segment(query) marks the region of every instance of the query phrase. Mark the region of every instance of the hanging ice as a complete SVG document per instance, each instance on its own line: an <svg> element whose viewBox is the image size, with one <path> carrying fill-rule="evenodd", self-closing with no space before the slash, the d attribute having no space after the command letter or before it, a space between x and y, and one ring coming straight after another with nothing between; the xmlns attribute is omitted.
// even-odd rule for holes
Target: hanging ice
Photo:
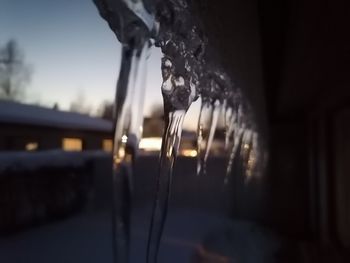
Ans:
<svg viewBox="0 0 350 263"><path fill-rule="evenodd" d="M181 138L182 125L185 114L192 102L201 96L202 106L198 126L198 164L197 173L204 171L214 137L220 113L225 115L225 150L229 153L226 180L232 175L235 157L240 154L248 178L256 173L258 160L262 159L261 147L254 121L243 97L219 63L213 63L213 55L207 51L207 40L194 17L188 0L94 0L101 14L122 44L122 64L119 76L115 101L115 110L114 167L114 218L113 223L115 262L128 262L130 181L132 174L132 163L136 155L138 142L141 134L142 110L144 90L141 86L145 77L145 63L151 42L161 49L164 55L162 62L162 71L163 81L161 89L163 96L166 128L163 137L157 185L157 195L155 199L147 249L147 263L156 263L161 238L166 218L170 194L173 168Z"/></svg>
<svg viewBox="0 0 350 263"><path fill-rule="evenodd" d="M198 79L201 72L201 60L204 49L204 41L202 41L198 29L191 20L191 14L188 9L187 1L177 1L160 1L157 14L157 18L160 23L159 33L155 42L161 49L164 54L162 61L162 74L163 78L162 91L164 105L165 121L166 126L163 137L159 173L157 181L157 191L151 221L147 251L147 263L156 263L162 234L166 219L172 179L173 168L181 138L182 125L185 114L193 101L198 98Z"/></svg>
<svg viewBox="0 0 350 263"><path fill-rule="evenodd" d="M142 131L141 127L142 125L144 95L144 87L141 85L145 79L146 75L146 62L151 45L149 41L154 25L154 16L146 9L141 0L94 0L100 14L108 23L110 27L122 44L122 57L116 92L114 110L114 122L115 126L114 135L113 158L113 244L114 262L123 263L129 262L130 205L131 193L131 178L133 174L132 168Z"/></svg>
<svg viewBox="0 0 350 263"><path fill-rule="evenodd" d="M205 164L206 164L205 157L207 146L209 139L210 128L212 121L213 113L212 115L213 110L213 106L211 102L202 97L200 113L198 122L197 131L197 175L199 175L203 173L205 174L206 173L206 169Z"/></svg>

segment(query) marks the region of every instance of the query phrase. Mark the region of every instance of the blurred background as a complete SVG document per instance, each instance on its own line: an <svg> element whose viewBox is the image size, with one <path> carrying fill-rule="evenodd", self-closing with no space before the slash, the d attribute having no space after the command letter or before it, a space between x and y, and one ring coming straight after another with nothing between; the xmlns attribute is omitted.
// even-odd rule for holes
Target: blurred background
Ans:
<svg viewBox="0 0 350 263"><path fill-rule="evenodd" d="M205 176L196 176L197 137L196 132L200 101L194 103L186 116L179 158L176 164L169 214L158 262L349 262L350 232L350 181L348 164L350 159L349 84L349 8L340 0L321 2L315 1L239 0L219 2L195 0L196 12L212 45L218 52L224 66L242 89L252 106L266 141L266 149L270 154L266 173L249 181L245 180L241 160L237 156L229 185L224 184L227 156L224 149L224 131L221 124L216 133ZM112 262L111 195L112 106L120 61L121 46L112 32L100 17L92 1L0 0L0 262ZM158 157L164 125L161 92L160 51L154 47L148 62L143 134L133 180L131 235L131 262L145 261L146 244L157 171Z"/></svg>
<svg viewBox="0 0 350 263"><path fill-rule="evenodd" d="M112 262L111 202L112 132L113 103L121 56L121 46L113 33L99 15L93 1L9 1L5 0L0 3L0 194L0 262L91 262ZM136 167L133 202L135 207L132 227L133 231L132 262L140 262L144 260L151 209L155 188L159 153L164 125L161 89L161 51L154 47L147 65L148 77L144 86L146 93L144 116L143 138L140 142L140 154ZM212 148L212 156L216 156L221 166L220 176L205 178L201 184L195 176L196 171L197 141L196 132L200 101L196 101L186 116L180 152L180 165L174 188L175 206L193 208L201 206L219 210L226 206L226 202L217 191L223 192L224 164L224 131L222 127L217 133ZM163 260L167 261L183 246L181 258L173 258L174 262L191 258L196 245L191 239L200 238L200 234L185 234L192 225L187 225L179 238L170 236L170 252L165 250ZM182 229L176 219L190 219L194 223L201 218L199 212L188 215L176 211L172 229ZM197 196L197 192L202 192L202 196Z"/></svg>

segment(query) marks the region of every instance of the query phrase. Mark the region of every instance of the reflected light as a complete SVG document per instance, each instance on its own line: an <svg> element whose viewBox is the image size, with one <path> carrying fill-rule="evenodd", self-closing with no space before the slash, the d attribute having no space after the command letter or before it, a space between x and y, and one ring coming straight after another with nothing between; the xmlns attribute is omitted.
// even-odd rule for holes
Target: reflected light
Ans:
<svg viewBox="0 0 350 263"><path fill-rule="evenodd" d="M126 143L128 138L127 135L124 134L122 137L122 143Z"/></svg>
<svg viewBox="0 0 350 263"><path fill-rule="evenodd" d="M125 157L125 149L126 148L122 147L120 148L119 148L118 152L118 156L121 160L122 159Z"/></svg>
<svg viewBox="0 0 350 263"><path fill-rule="evenodd" d="M179 153L183 156L188 157L196 157L197 155L197 151L193 149L184 149Z"/></svg>
<svg viewBox="0 0 350 263"><path fill-rule="evenodd" d="M125 150L124 145L120 147L118 151L118 153L113 156L114 162L114 163L118 165L118 164L122 163L123 159L124 161L125 155Z"/></svg>
<svg viewBox="0 0 350 263"><path fill-rule="evenodd" d="M246 143L245 143L243 147L246 151L247 150L250 148L250 145Z"/></svg>
<svg viewBox="0 0 350 263"><path fill-rule="evenodd" d="M225 256L218 253L213 252L208 250L201 245L199 245L196 250L196 256L197 256L199 261L202 262L210 262L223 263L227 263L231 262L231 259Z"/></svg>
<svg viewBox="0 0 350 263"><path fill-rule="evenodd" d="M139 148L145 151L160 151L162 142L162 138L160 137L151 137L147 138L143 138L141 139L139 144Z"/></svg>

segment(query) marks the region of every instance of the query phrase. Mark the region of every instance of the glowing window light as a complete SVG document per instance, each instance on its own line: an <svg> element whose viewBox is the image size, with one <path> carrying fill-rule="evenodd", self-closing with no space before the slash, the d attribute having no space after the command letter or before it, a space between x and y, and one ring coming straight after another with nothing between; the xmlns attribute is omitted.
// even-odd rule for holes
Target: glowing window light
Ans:
<svg viewBox="0 0 350 263"><path fill-rule="evenodd" d="M77 138L64 138L62 141L62 146L63 150L68 151L82 151L83 149L83 143L81 139Z"/></svg>
<svg viewBox="0 0 350 263"><path fill-rule="evenodd" d="M196 157L197 155L197 151L193 149L184 149L179 153L183 156L188 157Z"/></svg>
<svg viewBox="0 0 350 263"><path fill-rule="evenodd" d="M139 144L139 148L145 151L160 151L162 142L162 138L160 137L151 137L147 138L143 138L141 139Z"/></svg>
<svg viewBox="0 0 350 263"><path fill-rule="evenodd" d="M112 152L113 148L113 141L110 139L104 139L102 142L102 147L104 151L108 152Z"/></svg>
<svg viewBox="0 0 350 263"><path fill-rule="evenodd" d="M38 144L37 142L28 142L25 146L25 150L28 151L35 151L37 150L39 145Z"/></svg>

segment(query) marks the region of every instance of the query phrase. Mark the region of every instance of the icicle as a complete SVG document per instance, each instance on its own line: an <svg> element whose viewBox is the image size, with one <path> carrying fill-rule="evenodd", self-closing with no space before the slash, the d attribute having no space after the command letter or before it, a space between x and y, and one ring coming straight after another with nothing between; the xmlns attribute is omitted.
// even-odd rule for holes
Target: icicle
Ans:
<svg viewBox="0 0 350 263"><path fill-rule="evenodd" d="M114 262L123 263L129 262L130 205L131 194L132 168L138 148L138 142L141 136L142 131L139 127L142 125L144 96L144 88L143 83L146 77L146 61L151 46L148 42L149 37L154 25L154 19L153 15L147 11L142 1L132 2L128 0L93 0L101 15L107 22L122 44L122 58L120 70L118 78L114 109L114 135L113 158L113 213L112 217L113 237L113 246Z"/></svg>
<svg viewBox="0 0 350 263"><path fill-rule="evenodd" d="M245 129L245 130L242 137L242 146L240 150L240 153L242 160L246 160L247 159L247 155L249 155L249 152L251 149L252 132L248 129Z"/></svg>
<svg viewBox="0 0 350 263"><path fill-rule="evenodd" d="M251 132L251 135L249 139L250 141L249 146L250 144L249 150L246 154L245 159L243 159L244 163L245 174L246 178L246 182L248 182L253 175L254 174L257 163L258 153L259 150L258 145L258 137L256 132Z"/></svg>
<svg viewBox="0 0 350 263"><path fill-rule="evenodd" d="M227 100L225 100L225 107L223 107L224 122L225 139L225 143L224 146L225 150L227 150L228 144L228 140L229 136L228 134L230 123L232 112L232 108L227 104Z"/></svg>
<svg viewBox="0 0 350 263"><path fill-rule="evenodd" d="M244 145L241 150L241 154L243 159L247 159L247 155L248 155L252 147L253 135L253 134L252 130L248 129L246 129L244 133L244 135L242 140Z"/></svg>
<svg viewBox="0 0 350 263"><path fill-rule="evenodd" d="M163 136L159 167L159 173L157 179L157 190L153 208L147 248L147 263L156 263L162 234L167 215L168 205L172 183L173 166L176 158L181 139L182 127L185 114L196 96L196 89L195 85L191 85L191 72L184 67L188 61L186 56L178 56L176 46L171 51L176 54L171 57L165 55L162 59L162 75L163 79L162 88L162 92L164 105L166 129Z"/></svg>
<svg viewBox="0 0 350 263"><path fill-rule="evenodd" d="M153 209L147 251L147 263L156 263L162 234L167 215L168 205L170 194L174 163L177 155L179 146L180 144L183 122L186 111L184 110L178 110L180 111L168 112L168 119L166 123L166 129L163 138L160 160L159 175L157 183L156 198Z"/></svg>
<svg viewBox="0 0 350 263"><path fill-rule="evenodd" d="M225 150L227 151L232 143L231 142L233 136L233 132L234 124L236 120L235 115L233 112L233 110L230 106L226 111L225 120Z"/></svg>
<svg viewBox="0 0 350 263"><path fill-rule="evenodd" d="M201 106L198 120L197 129L197 171L197 175L199 175L202 168L201 169L202 164L201 155L202 155L202 151L203 145L202 147L203 139L203 122L204 115L203 110L204 104L202 100L201 102Z"/></svg>
<svg viewBox="0 0 350 263"><path fill-rule="evenodd" d="M184 116L191 103L200 95L206 99L202 103L198 126L198 157L197 174L204 173L206 164L215 133L221 108L225 121L225 149L230 152L225 181L227 183L236 155L241 154L248 179L256 168L260 152L256 134L252 135L253 131L246 130L247 122L246 116L241 103L243 100L238 88L233 89L233 84L223 69L217 64L207 66L211 58L206 50L206 39L193 17L193 13L187 0L156 1L132 0L94 0L103 18L107 20L109 25L123 45L122 62L115 101L115 129L113 155L113 185L114 189L113 224L114 260L119 263L128 263L129 238L130 200L132 169L141 132L144 92L143 86L145 74L144 65L150 45L146 44L151 35L156 46L160 47L164 55L162 62L162 71L163 79L162 90L166 120L166 129L163 135L162 149L160 159L156 198L154 205L147 249L147 263L156 263L161 238L166 218L171 187L173 168L180 142ZM153 13L158 14L155 19ZM213 104L213 101L221 102Z"/></svg>
<svg viewBox="0 0 350 263"><path fill-rule="evenodd" d="M208 139L206 146L205 152L204 163L204 167L206 167L207 159L208 159L212 144L217 126L219 115L221 108L220 102L218 101L217 101L212 106L211 105L212 109L210 121L210 129Z"/></svg>
<svg viewBox="0 0 350 263"><path fill-rule="evenodd" d="M134 90L133 94L132 103L130 106L130 112L132 112L132 116L130 125L130 129L129 133L135 134L136 139L138 144L142 136L142 130L144 109L145 95L146 90L145 85L147 77L147 65L148 59L150 55L153 44L149 40L144 46L139 55L139 63L138 76L135 76L136 81L134 86Z"/></svg>
<svg viewBox="0 0 350 263"><path fill-rule="evenodd" d="M129 262L129 257L130 209L132 182L133 173L132 168L138 148L138 142L141 136L140 127L142 124L143 104L144 96L142 96L144 87L138 84L145 78L147 68L143 66L146 62L150 46L146 42L141 50L132 49L125 45L122 51L122 59L120 72L118 80L115 104L115 129L113 153L113 223L113 244L114 258L115 262ZM132 108L132 105L139 105L138 109Z"/></svg>
<svg viewBox="0 0 350 263"><path fill-rule="evenodd" d="M202 98L202 102L199 119L198 121L197 134L198 138L197 139L197 175L204 174L206 173L206 163L205 159L206 154L206 150L208 147L210 130L213 116L213 105L208 101L204 98ZM208 119L209 116L209 121Z"/></svg>
<svg viewBox="0 0 350 263"><path fill-rule="evenodd" d="M224 126L225 131L226 131L227 119L228 110L227 99L224 99L222 103L221 104L220 116L221 116L223 120Z"/></svg>
<svg viewBox="0 0 350 263"><path fill-rule="evenodd" d="M240 146L241 146L243 134L244 134L244 129L242 128L236 128L238 129L234 131L234 143L233 145L230 153L226 171L226 175L225 178L224 183L227 184L232 171L233 163L235 159L237 152L238 151Z"/></svg>

